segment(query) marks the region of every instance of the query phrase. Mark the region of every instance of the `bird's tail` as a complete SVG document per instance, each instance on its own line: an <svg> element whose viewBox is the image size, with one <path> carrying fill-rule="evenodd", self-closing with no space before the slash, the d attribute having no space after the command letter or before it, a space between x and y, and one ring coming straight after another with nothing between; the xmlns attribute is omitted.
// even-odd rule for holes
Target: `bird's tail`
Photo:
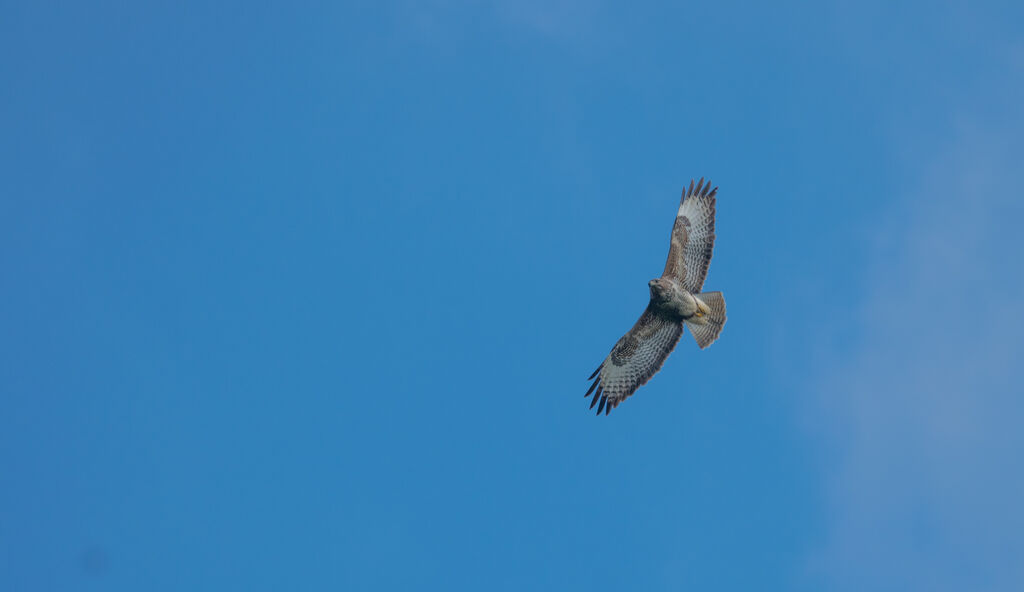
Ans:
<svg viewBox="0 0 1024 592"><path fill-rule="evenodd" d="M698 315L684 322L694 336L697 343L702 350L718 339L726 320L726 307L724 298L721 292L705 292L696 296L699 311Z"/></svg>

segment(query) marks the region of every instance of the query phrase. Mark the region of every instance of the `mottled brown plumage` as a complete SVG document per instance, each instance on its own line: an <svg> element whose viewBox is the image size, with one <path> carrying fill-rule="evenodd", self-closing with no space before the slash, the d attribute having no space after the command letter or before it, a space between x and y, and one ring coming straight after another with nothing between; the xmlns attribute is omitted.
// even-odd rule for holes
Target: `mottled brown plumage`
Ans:
<svg viewBox="0 0 1024 592"><path fill-rule="evenodd" d="M689 189L684 189L672 232L669 254L662 277L649 281L650 302L638 321L616 344L610 353L590 378L593 382L585 396L593 396L591 408L598 404L597 414L608 413L657 373L677 344L685 326L689 327L702 350L717 339L726 320L724 299L721 292L701 293L712 255L715 233L715 208L717 187L713 189L702 179L694 186L692 180Z"/></svg>

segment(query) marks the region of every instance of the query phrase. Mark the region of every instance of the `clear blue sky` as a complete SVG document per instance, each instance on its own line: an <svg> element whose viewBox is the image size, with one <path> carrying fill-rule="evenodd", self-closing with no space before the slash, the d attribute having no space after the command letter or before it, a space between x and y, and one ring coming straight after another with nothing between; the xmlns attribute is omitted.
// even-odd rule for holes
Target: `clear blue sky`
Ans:
<svg viewBox="0 0 1024 592"><path fill-rule="evenodd" d="M1020 2L615 4L579 1L294 3L15 3L0 8L0 590L1024 590L1024 436L1023 301L1024 11ZM660 374L607 418L587 411L586 378L647 304L647 281L661 273L680 188L701 175L719 185L718 240L706 288L726 292L730 317L721 340L703 352L686 335Z"/></svg>

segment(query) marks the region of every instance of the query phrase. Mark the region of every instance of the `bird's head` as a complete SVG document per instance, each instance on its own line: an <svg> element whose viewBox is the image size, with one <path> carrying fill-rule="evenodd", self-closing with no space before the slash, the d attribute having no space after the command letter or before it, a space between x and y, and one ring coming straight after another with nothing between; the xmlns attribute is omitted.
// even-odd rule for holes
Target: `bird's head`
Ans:
<svg viewBox="0 0 1024 592"><path fill-rule="evenodd" d="M670 282L662 278L657 278L649 281L649 287L652 300L661 302L670 300L673 293L673 288Z"/></svg>

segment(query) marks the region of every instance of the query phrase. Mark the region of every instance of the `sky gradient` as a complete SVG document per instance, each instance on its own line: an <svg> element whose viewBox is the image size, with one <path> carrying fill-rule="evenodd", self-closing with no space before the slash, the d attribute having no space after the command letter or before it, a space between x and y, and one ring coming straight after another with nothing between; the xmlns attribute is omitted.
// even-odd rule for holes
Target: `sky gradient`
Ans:
<svg viewBox="0 0 1024 592"><path fill-rule="evenodd" d="M210 3L8 3L0 15L0 415L0 589L5 590L963 590L1010 591L1024 588L1024 435L1023 240L1019 227L1024 215L1024 9L1020 3L746 3L621 5L558 0L545 2ZM680 189L702 175L719 187L716 248L705 289L725 292L730 317L720 340L702 352L686 334L658 376L606 418L587 410L586 378L645 308L648 280L661 274Z"/></svg>

